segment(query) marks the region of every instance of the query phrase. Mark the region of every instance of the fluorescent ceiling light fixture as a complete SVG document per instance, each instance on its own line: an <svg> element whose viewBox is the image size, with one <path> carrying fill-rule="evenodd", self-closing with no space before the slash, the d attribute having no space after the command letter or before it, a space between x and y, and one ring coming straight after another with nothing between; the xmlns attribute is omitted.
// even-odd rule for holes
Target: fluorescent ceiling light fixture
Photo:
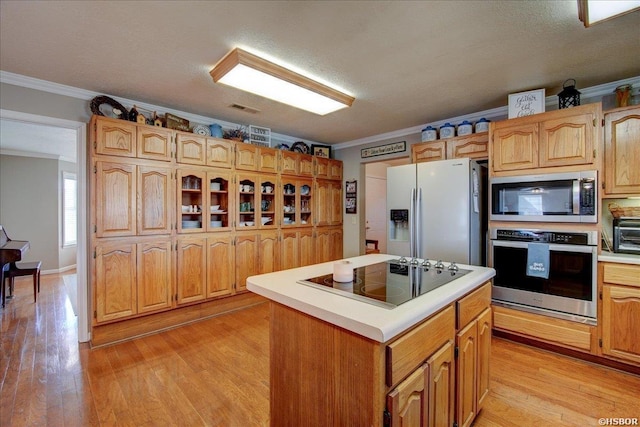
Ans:
<svg viewBox="0 0 640 427"><path fill-rule="evenodd" d="M339 91L240 49L236 47L224 57L210 72L214 82L227 85L317 114L324 115L352 105L354 98Z"/></svg>
<svg viewBox="0 0 640 427"><path fill-rule="evenodd" d="M586 28L593 24L602 21L628 13L640 9L640 0L578 0L578 11L580 22L581 20Z"/></svg>

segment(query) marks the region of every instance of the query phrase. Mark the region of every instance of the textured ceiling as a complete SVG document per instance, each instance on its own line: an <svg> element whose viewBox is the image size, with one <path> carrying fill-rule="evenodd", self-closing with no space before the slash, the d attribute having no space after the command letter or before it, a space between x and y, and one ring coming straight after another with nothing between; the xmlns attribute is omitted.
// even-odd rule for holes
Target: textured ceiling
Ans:
<svg viewBox="0 0 640 427"><path fill-rule="evenodd" d="M345 142L506 105L508 93L545 87L548 96L559 92L565 79L576 78L578 89L640 75L640 11L585 29L577 17L577 1L307 1L291 2L265 1L251 2L183 1L147 2L121 1L0 1L0 70L125 98L132 99L231 122L271 127L274 132L327 143ZM320 78L357 98L352 107L322 117L211 82L209 71L232 47L241 47ZM233 102L261 110L255 115L228 108Z"/></svg>

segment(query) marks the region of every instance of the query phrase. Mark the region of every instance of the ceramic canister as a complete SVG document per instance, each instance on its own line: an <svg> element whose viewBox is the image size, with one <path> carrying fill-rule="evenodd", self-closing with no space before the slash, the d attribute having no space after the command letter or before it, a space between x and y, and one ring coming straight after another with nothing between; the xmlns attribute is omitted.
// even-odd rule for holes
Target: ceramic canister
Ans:
<svg viewBox="0 0 640 427"><path fill-rule="evenodd" d="M221 138L223 137L223 133L222 128L219 124L214 124L216 123L209 125L211 136L217 138Z"/></svg>
<svg viewBox="0 0 640 427"><path fill-rule="evenodd" d="M434 127L430 126L427 126L427 127L423 129L421 134L422 138L421 137L422 142L429 141L433 141L437 139L437 131Z"/></svg>
<svg viewBox="0 0 640 427"><path fill-rule="evenodd" d="M473 126L469 121L465 120L463 122L458 125L457 132L458 136L473 134Z"/></svg>
<svg viewBox="0 0 640 427"><path fill-rule="evenodd" d="M441 126L439 130L441 139L450 138L455 136L455 127L451 124L447 122L442 126Z"/></svg>
<svg viewBox="0 0 640 427"><path fill-rule="evenodd" d="M476 133L489 131L488 130L489 124L489 119L488 121L486 118L482 118L476 122L475 125L475 131Z"/></svg>

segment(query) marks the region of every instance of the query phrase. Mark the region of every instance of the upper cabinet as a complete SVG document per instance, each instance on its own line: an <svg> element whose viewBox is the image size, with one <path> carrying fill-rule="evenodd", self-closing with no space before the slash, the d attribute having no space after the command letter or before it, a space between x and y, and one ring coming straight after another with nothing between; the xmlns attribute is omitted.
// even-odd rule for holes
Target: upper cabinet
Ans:
<svg viewBox="0 0 640 427"><path fill-rule="evenodd" d="M611 195L635 195L640 194L640 154L640 105L615 109L605 113L605 159L604 193Z"/></svg>
<svg viewBox="0 0 640 427"><path fill-rule="evenodd" d="M520 118L496 122L491 125L490 144L492 171L497 172L551 167L588 165L593 168L601 120L601 106L599 102L582 106L548 112Z"/></svg>
<svg viewBox="0 0 640 427"><path fill-rule="evenodd" d="M172 131L167 129L153 126L138 126L137 131L137 139L136 143L137 147L137 157L154 160L167 161L172 161Z"/></svg>
<svg viewBox="0 0 640 427"><path fill-rule="evenodd" d="M206 165L221 168L231 168L233 165L235 144L230 140L214 138L207 138L206 141L207 146L206 151Z"/></svg>
<svg viewBox="0 0 640 427"><path fill-rule="evenodd" d="M342 180L342 167L343 169L342 161L338 160L320 157L315 157L315 177L318 178L336 180Z"/></svg>
<svg viewBox="0 0 640 427"><path fill-rule="evenodd" d="M412 145L412 162L414 163L459 158L471 158L477 160L485 160L488 156L488 132L479 133L447 139L420 143Z"/></svg>
<svg viewBox="0 0 640 427"><path fill-rule="evenodd" d="M96 154L109 155L128 157L135 157L137 153L136 148L137 126L133 123L121 120L108 118L100 116L92 116L90 127L92 131L93 143Z"/></svg>
<svg viewBox="0 0 640 427"><path fill-rule="evenodd" d="M177 133L176 137L177 153L176 158L179 163L198 165L205 165L206 153L206 137L188 133Z"/></svg>

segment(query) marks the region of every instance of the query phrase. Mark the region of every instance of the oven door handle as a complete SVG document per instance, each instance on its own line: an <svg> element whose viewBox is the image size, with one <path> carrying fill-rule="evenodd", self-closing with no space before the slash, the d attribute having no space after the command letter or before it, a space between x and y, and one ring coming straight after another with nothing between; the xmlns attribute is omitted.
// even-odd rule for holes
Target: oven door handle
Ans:
<svg viewBox="0 0 640 427"><path fill-rule="evenodd" d="M548 245L550 251L559 251L581 253L597 253L597 247L595 246L580 245L560 244L552 243ZM493 240L491 242L492 246L497 247L506 247L527 249L530 242L494 240Z"/></svg>

